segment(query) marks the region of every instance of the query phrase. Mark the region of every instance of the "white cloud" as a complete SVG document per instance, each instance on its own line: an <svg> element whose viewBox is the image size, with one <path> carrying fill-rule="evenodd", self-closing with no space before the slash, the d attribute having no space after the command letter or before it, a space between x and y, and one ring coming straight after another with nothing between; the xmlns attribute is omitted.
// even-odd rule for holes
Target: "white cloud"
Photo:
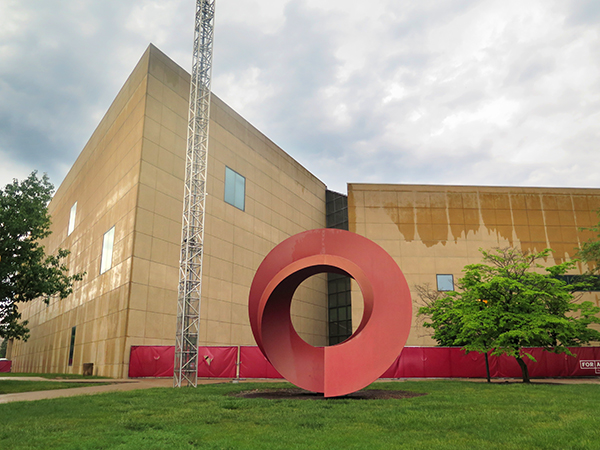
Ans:
<svg viewBox="0 0 600 450"><path fill-rule="evenodd" d="M517 185L597 186L600 107L600 3L594 0L512 0L483 2L472 0L438 1L378 0L353 4L340 0L309 0L299 1L217 0L213 91L335 190L345 191L345 181L404 182ZM187 0L33 1L6 0L0 4L0 151L10 170L30 173L29 168L49 172L52 181L58 184L149 42L153 42L185 68L190 68L194 3ZM6 182L11 173L0 171L0 181Z"/></svg>

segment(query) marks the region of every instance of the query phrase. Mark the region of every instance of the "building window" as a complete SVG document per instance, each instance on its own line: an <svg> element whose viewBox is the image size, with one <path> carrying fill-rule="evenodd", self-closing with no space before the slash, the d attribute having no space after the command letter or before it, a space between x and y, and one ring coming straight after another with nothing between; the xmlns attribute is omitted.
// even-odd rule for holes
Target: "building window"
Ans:
<svg viewBox="0 0 600 450"><path fill-rule="evenodd" d="M74 349L76 332L76 328L75 325L72 329L70 341L69 353L68 366L72 366L73 364Z"/></svg>
<svg viewBox="0 0 600 450"><path fill-rule="evenodd" d="M68 227L68 235L70 235L73 231L75 227L76 214L77 208L77 202L75 202L72 206L70 212Z"/></svg>
<svg viewBox="0 0 600 450"><path fill-rule="evenodd" d="M114 236L115 228L114 226L104 234L103 240L101 261L100 270L100 274L104 273L112 267L112 259L114 240Z"/></svg>
<svg viewBox="0 0 600 450"><path fill-rule="evenodd" d="M344 275L328 273L328 333L329 345L335 345L344 341L352 335L351 285L350 278Z"/></svg>
<svg viewBox="0 0 600 450"><path fill-rule="evenodd" d="M437 290L440 291L452 291L454 290L453 279L453 275L445 274L438 274L437 277Z"/></svg>
<svg viewBox="0 0 600 450"><path fill-rule="evenodd" d="M224 201L243 211L245 208L245 178L228 167L226 167L225 174L225 188Z"/></svg>
<svg viewBox="0 0 600 450"><path fill-rule="evenodd" d="M330 190L326 190L326 224L327 228L333 228L347 230L349 229L348 208L348 203L347 196Z"/></svg>

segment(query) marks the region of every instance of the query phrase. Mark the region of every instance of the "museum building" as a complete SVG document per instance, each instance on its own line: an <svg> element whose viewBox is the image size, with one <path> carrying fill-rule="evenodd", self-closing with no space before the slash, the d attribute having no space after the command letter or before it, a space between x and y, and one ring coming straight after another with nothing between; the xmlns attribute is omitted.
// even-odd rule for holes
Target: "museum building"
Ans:
<svg viewBox="0 0 600 450"><path fill-rule="evenodd" d="M213 94L211 102L200 333L200 344L224 346L255 345L248 318L248 295L254 273L266 254L284 239L305 230L327 227L347 229L375 241L396 260L412 290L416 284L443 291L452 290L465 265L481 261L479 248L515 246L529 251L554 250L548 265L573 258L578 247L594 234L579 229L597 224L596 210L600 209L600 189L496 187L377 184L348 184L348 196L327 190L327 186ZM86 272L67 299L36 300L19 306L31 330L28 342L16 341L9 350L15 372L81 373L83 364L93 363L95 376L127 377L131 346L173 346L175 337L190 75L151 44L125 83L51 201L52 234L44 243L49 253L63 247L71 251L68 264L72 272ZM354 282L340 275L320 274L305 281L294 295L291 320L301 337L314 346L333 345L346 339L361 321L362 307L360 291ZM413 291L413 322L407 346L435 346L416 314L420 301ZM599 304L598 292L589 292L583 296ZM586 269L580 265L574 274Z"/></svg>

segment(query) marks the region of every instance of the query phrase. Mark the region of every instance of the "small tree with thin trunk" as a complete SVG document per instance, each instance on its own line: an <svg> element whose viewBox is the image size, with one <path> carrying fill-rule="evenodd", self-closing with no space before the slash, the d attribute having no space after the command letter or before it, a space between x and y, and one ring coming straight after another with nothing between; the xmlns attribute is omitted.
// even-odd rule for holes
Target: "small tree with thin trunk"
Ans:
<svg viewBox="0 0 600 450"><path fill-rule="evenodd" d="M462 330L463 319L468 311L476 313L486 306L485 302L478 301L473 303L463 298L456 292L443 292L431 289L429 284L415 285L414 288L423 306L419 310L419 316L427 316L430 322L425 321L422 326L433 329L432 338L436 340L439 346L462 346L467 352L476 351L483 353L485 358L486 374L487 382L491 382L488 353L491 349L489 345L491 340L485 333L485 329L481 327L466 333Z"/></svg>
<svg viewBox="0 0 600 450"><path fill-rule="evenodd" d="M53 187L45 174L40 179L34 171L29 177L21 182L15 180L0 191L0 338L28 340L29 332L26 321L22 321L18 308L19 304L41 297L47 302L50 296L65 298L72 293L74 282L82 279L84 274L70 274L65 262L70 251L59 248L55 255L47 255L40 241L51 234L50 227L51 222L47 207L53 192Z"/></svg>
<svg viewBox="0 0 600 450"><path fill-rule="evenodd" d="M528 367L525 358L535 361L534 357L523 350L528 347L541 347L548 351L573 355L568 348L600 340L600 332L589 327L593 323L600 323L597 315L600 309L589 302L576 303L572 291L585 287L583 282L576 287L556 278L576 266L574 260L546 268L537 262L550 256L550 248L538 253L527 253L515 248L498 248L488 252L480 249L483 256L483 263L466 266L463 271L466 275L457 282L459 290L448 294L428 307L421 308L419 313L430 317L431 321L424 324L437 332L441 329L452 330L456 337L453 345L461 345L467 351L477 351L485 353L491 350L493 355L505 354L514 357L521 368L523 381L530 382ZM449 320L444 322L440 317L445 317Z"/></svg>

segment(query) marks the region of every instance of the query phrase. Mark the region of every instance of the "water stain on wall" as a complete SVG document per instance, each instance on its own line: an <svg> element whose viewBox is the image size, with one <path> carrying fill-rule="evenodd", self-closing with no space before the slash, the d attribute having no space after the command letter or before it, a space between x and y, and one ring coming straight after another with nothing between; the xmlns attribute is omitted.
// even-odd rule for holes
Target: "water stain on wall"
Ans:
<svg viewBox="0 0 600 450"><path fill-rule="evenodd" d="M589 232L582 232L579 227L589 227L597 223L597 218L589 211L600 207L600 196L533 192L494 192L477 190L471 191L420 191L417 186L411 191L404 186L396 192L398 201L389 201L392 193L386 190L385 202L369 205L369 211L379 206L396 226L405 241L421 240L428 248L440 244L445 246L450 239L455 242L480 233L487 233L480 240L492 239L500 245L507 242L512 246L518 245L523 251L538 252L546 248L554 249L554 262L559 263L575 257L578 246L590 237L595 237ZM355 203L353 198L349 203L350 224L356 219L356 208L362 206ZM368 214L365 207L361 214Z"/></svg>

